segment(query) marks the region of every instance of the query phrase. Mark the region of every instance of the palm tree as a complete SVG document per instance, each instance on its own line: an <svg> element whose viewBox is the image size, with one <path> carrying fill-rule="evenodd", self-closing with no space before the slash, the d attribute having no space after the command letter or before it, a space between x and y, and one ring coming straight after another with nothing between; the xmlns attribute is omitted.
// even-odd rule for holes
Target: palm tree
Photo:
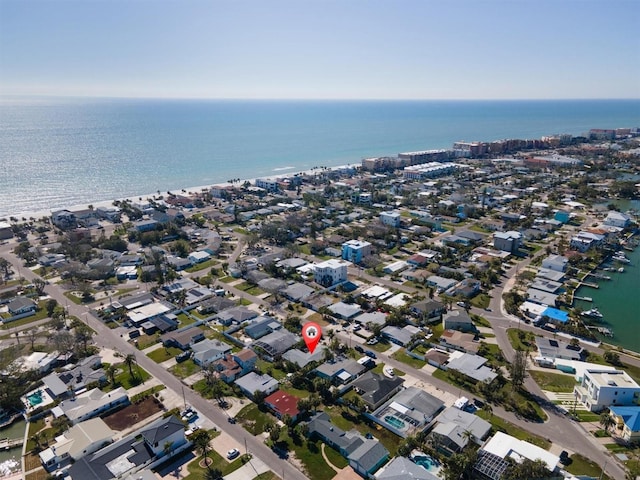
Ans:
<svg viewBox="0 0 640 480"><path fill-rule="evenodd" d="M604 428L607 433L609 433L610 428L616 425L616 421L614 419L610 414L610 412L607 408L607 410L603 412L600 416L599 422L602 427Z"/></svg>
<svg viewBox="0 0 640 480"><path fill-rule="evenodd" d="M42 433L40 431L36 431L31 437L31 439L35 444L34 450L36 451L40 451L42 447L42 443L43 437Z"/></svg>
<svg viewBox="0 0 640 480"><path fill-rule="evenodd" d="M205 429L200 429L194 436L194 443L197 449L201 455L203 460L205 459L210 449L211 434ZM207 467L209 467L209 463L207 460L206 463Z"/></svg>
<svg viewBox="0 0 640 480"><path fill-rule="evenodd" d="M205 480L220 480L223 478L222 475L222 471L216 468L211 469L209 468L205 473L205 477L204 475Z"/></svg>
<svg viewBox="0 0 640 480"><path fill-rule="evenodd" d="M126 355L123 362L128 368L130 375L131 378L134 378L134 374L132 369L134 364L137 364L135 355L130 353Z"/></svg>
<svg viewBox="0 0 640 480"><path fill-rule="evenodd" d="M115 375L117 370L115 366L111 364L109 364L105 369L105 373L109 380L112 386L115 386Z"/></svg>
<svg viewBox="0 0 640 480"><path fill-rule="evenodd" d="M168 441L164 443L163 450L163 451L166 457L167 456L172 452L173 448L173 442L169 441Z"/></svg>

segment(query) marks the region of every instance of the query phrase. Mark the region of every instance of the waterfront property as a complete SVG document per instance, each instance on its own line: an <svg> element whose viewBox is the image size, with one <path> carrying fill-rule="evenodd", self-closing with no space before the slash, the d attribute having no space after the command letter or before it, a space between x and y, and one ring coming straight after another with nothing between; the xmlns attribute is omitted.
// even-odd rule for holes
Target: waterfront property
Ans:
<svg viewBox="0 0 640 480"><path fill-rule="evenodd" d="M640 406L613 406L609 408L610 414L616 422L616 427L620 436L624 441L632 443L640 441Z"/></svg>
<svg viewBox="0 0 640 480"><path fill-rule="evenodd" d="M581 403L589 410L595 412L601 411L612 406L635 406L640 405L640 387L625 371L615 370L585 369L581 383L574 388L574 395L577 401Z"/></svg>

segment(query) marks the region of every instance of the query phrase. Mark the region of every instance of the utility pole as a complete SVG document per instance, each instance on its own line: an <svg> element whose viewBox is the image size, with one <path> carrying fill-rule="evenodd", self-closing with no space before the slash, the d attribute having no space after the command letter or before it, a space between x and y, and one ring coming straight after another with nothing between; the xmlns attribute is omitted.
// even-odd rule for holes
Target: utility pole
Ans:
<svg viewBox="0 0 640 480"><path fill-rule="evenodd" d="M184 386L182 386L182 391L184 407L184 410L186 410L186 399L184 390Z"/></svg>

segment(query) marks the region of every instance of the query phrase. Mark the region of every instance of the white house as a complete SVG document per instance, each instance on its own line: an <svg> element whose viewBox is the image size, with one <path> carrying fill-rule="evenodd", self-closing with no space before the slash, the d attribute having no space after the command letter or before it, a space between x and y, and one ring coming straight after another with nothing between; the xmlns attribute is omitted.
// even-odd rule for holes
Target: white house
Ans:
<svg viewBox="0 0 640 480"><path fill-rule="evenodd" d="M120 387L109 392L103 392L96 388L70 399L65 400L51 410L55 418L65 415L73 425L77 423L90 419L115 408L129 403L129 398L127 392L124 388Z"/></svg>
<svg viewBox="0 0 640 480"><path fill-rule="evenodd" d="M573 388L575 398L591 411L596 412L600 411L611 406L629 406L640 405L640 387L625 371L615 370L586 369L583 376L581 384Z"/></svg>
<svg viewBox="0 0 640 480"><path fill-rule="evenodd" d="M379 217L382 223L385 225L396 228L400 226L401 215L397 212L391 211L384 211L386 212L381 212Z"/></svg>
<svg viewBox="0 0 640 480"><path fill-rule="evenodd" d="M496 232L494 235L494 248L503 251L514 253L520 248L522 240L522 233L515 231L509 231L505 232Z"/></svg>
<svg viewBox="0 0 640 480"><path fill-rule="evenodd" d="M550 255L542 260L542 267L551 270L558 272L565 272L567 268L568 264L568 260L566 257L559 255Z"/></svg>
<svg viewBox="0 0 640 480"><path fill-rule="evenodd" d="M48 448L40 452L39 456L44 467L49 471L56 469L61 464L67 461L75 461L98 450L106 444L111 442L116 432L110 429L101 418L95 418L79 423L73 426L63 434L57 437L55 443Z"/></svg>
<svg viewBox="0 0 640 480"><path fill-rule="evenodd" d="M616 211L610 211L604 221L604 224L607 225L616 227L623 228L627 227L631 222L631 218L627 215L623 213Z"/></svg>
<svg viewBox="0 0 640 480"><path fill-rule="evenodd" d="M334 259L330 259L315 266L314 275L314 280L318 283L324 286L329 287L345 281L347 280L347 267L349 263Z"/></svg>
<svg viewBox="0 0 640 480"><path fill-rule="evenodd" d="M212 255L205 251L196 251L189 254L188 259L194 264L196 264L204 262L210 259Z"/></svg>

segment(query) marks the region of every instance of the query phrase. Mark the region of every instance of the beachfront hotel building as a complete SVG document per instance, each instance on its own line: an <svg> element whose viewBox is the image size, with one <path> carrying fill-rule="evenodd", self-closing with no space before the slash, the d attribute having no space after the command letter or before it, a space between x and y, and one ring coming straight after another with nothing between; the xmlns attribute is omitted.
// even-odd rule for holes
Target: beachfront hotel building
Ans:
<svg viewBox="0 0 640 480"><path fill-rule="evenodd" d="M574 388L574 396L578 402L582 403L587 409L594 412L598 412L612 406L629 406L640 405L640 387L625 371L617 370L586 369L584 373L581 384Z"/></svg>

